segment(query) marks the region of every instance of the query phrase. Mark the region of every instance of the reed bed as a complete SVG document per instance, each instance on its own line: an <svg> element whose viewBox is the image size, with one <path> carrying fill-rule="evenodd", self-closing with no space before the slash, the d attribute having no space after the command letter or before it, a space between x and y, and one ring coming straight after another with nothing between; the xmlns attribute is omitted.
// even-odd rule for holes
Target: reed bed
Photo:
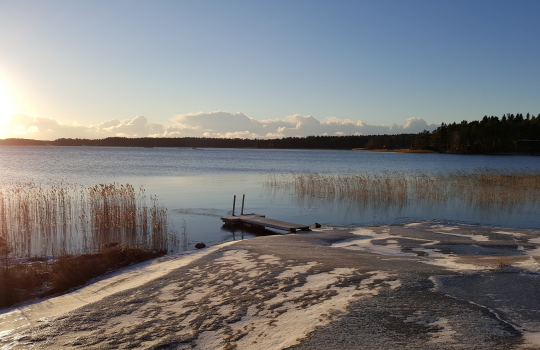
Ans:
<svg viewBox="0 0 540 350"><path fill-rule="evenodd" d="M170 229L168 222L167 209L160 205L159 200L151 195L148 201L143 187L137 191L130 184L101 184L90 187L62 184L46 186L33 183L20 183L0 185L0 309L33 298L67 291L111 270L160 256L177 249L180 242L175 231ZM187 247L187 231L184 223L183 242Z"/></svg>
<svg viewBox="0 0 540 350"><path fill-rule="evenodd" d="M152 250L138 247L127 248L122 246L116 246L98 253L74 255L60 255L54 259L34 258L10 266L0 270L0 309L6 307L38 297L44 297L64 292L84 284L91 279L102 275L110 271L161 256L163 254Z"/></svg>
<svg viewBox="0 0 540 350"><path fill-rule="evenodd" d="M540 198L540 171L528 169L506 169L478 168L472 171L463 171L459 170L446 172L438 171L382 171L376 172L348 171L340 173L323 172L317 173L307 171L282 174L275 172L264 173L264 184L268 187L278 187L290 189L297 194L310 195L328 198L341 198L352 199L372 203L379 203L404 205L413 200L459 201L483 205L497 205L536 204Z"/></svg>
<svg viewBox="0 0 540 350"><path fill-rule="evenodd" d="M150 249L162 253L176 249L179 243L176 233L169 227L167 209L160 205L159 200L151 195L148 200L143 188L136 190L130 184L101 184L90 187L62 184L44 186L33 183L19 183L0 186L0 255L5 266L10 259L35 256L48 256L98 253L116 246Z"/></svg>

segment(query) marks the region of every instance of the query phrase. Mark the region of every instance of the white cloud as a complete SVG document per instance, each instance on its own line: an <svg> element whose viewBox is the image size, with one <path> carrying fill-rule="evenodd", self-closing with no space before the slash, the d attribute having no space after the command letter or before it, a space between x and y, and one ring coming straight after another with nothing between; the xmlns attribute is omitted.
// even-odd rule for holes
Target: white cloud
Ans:
<svg viewBox="0 0 540 350"><path fill-rule="evenodd" d="M54 119L37 117L21 114L13 115L9 124L3 132L3 138L19 137L50 140L60 138L85 138L92 139L116 136L133 137L184 137L188 136L199 137L234 138L276 138L297 136L301 137L313 135L359 135L382 134L416 133L426 130L432 131L439 126L434 124L428 125L422 118L408 118L403 125L372 125L358 121L330 117L321 121L312 116L292 115L282 119L275 119L259 121L239 112L235 114L221 111L207 113L203 112L179 115L171 119L171 124L151 123L145 116L137 116L130 120L111 119L94 125L80 125L76 123L72 125L62 124Z"/></svg>

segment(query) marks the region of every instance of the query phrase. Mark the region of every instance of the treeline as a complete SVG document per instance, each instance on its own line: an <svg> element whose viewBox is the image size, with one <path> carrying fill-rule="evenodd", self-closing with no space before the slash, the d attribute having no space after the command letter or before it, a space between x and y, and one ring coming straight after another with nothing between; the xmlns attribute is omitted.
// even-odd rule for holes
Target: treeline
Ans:
<svg viewBox="0 0 540 350"><path fill-rule="evenodd" d="M366 148L370 149L379 148L410 148L418 134L400 134L398 135L378 135L328 136L291 137L278 139L250 139L198 138L194 137L172 138L137 138L113 137L92 140L88 139L71 139L65 138L49 141L22 139L10 139L0 140L0 145L78 146L130 147L192 147L231 148L298 149L341 149Z"/></svg>
<svg viewBox="0 0 540 350"><path fill-rule="evenodd" d="M504 114L501 119L495 116L484 116L482 120L469 122L465 121L449 124L442 123L440 127L432 132L425 131L418 134L415 141L414 147L420 149L428 149L460 153L514 153L518 152L529 153L540 153L540 113L536 117L527 113L525 117L519 112L518 114Z"/></svg>
<svg viewBox="0 0 540 350"><path fill-rule="evenodd" d="M112 137L101 139L78 139L63 138L52 141L48 141L24 139L10 139L0 140L0 145L102 146L107 147L167 147L210 148L250 148L273 149L350 149L356 148L377 149L390 149L403 148L426 149L442 152L469 153L540 153L540 113L536 117L528 113L524 116L520 114L505 114L500 119L496 116L484 116L483 120L448 124L443 123L433 132L426 131L416 134L333 136L290 137L278 139L236 139L184 137L178 138L138 138Z"/></svg>

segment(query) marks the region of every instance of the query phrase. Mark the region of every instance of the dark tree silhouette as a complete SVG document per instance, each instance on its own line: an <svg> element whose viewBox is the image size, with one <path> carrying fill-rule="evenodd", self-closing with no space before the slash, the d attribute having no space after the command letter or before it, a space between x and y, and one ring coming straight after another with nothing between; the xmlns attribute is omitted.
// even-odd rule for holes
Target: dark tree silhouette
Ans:
<svg viewBox="0 0 540 350"><path fill-rule="evenodd" d="M525 119L521 113L513 114L508 113L503 115L501 119L495 116L484 116L482 120L469 122L463 121L459 124L454 123L447 125L442 123L440 127L430 133L427 145L425 141L426 137L425 132L418 135L415 141L419 148L427 149L432 148L437 150L461 153L514 153L518 152L531 153L540 152L540 114L536 118L528 112Z"/></svg>
<svg viewBox="0 0 540 350"><path fill-rule="evenodd" d="M276 139L246 139L200 138L194 137L172 138L136 138L114 137L92 140L63 138L52 141L46 141L15 138L0 140L0 145L100 146L109 147L179 147L246 148L283 149L351 149L356 148L379 149L414 148L460 153L540 153L540 113L536 117L528 112L525 117L520 113L515 114L505 113L500 120L497 116L485 116L480 120L469 122L464 120L460 123L443 124L432 132L424 131L418 134L380 135L326 136L291 137Z"/></svg>

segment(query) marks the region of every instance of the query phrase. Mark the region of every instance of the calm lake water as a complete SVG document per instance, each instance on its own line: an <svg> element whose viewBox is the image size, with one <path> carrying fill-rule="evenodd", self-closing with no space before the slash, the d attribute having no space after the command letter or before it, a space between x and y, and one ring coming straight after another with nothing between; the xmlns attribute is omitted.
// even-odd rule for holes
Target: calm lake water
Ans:
<svg viewBox="0 0 540 350"><path fill-rule="evenodd" d="M357 170L368 171L391 170L471 170L481 167L504 169L540 169L540 157L528 156L492 156L470 155L378 153L358 151L310 150L204 149L152 148L52 147L13 146L0 146L0 175L3 182L32 182L48 183L61 181L86 185L102 183L130 183L135 187L144 186L147 194L156 195L169 210L171 219L176 229L181 230L183 218L186 222L191 247L198 242L210 244L268 233L246 229L231 230L222 227L220 217L231 214L233 195L237 195L237 207L239 212L242 194L246 195L245 213L259 213L271 218L311 225L316 221L324 225L351 226L388 224L426 220L437 220L521 228L540 228L539 209L531 206L503 207L480 207L459 203L411 203L405 206L388 206L348 200L332 200L311 196L298 196L287 190L265 188L262 173L272 171L284 173L307 170L312 172Z"/></svg>

